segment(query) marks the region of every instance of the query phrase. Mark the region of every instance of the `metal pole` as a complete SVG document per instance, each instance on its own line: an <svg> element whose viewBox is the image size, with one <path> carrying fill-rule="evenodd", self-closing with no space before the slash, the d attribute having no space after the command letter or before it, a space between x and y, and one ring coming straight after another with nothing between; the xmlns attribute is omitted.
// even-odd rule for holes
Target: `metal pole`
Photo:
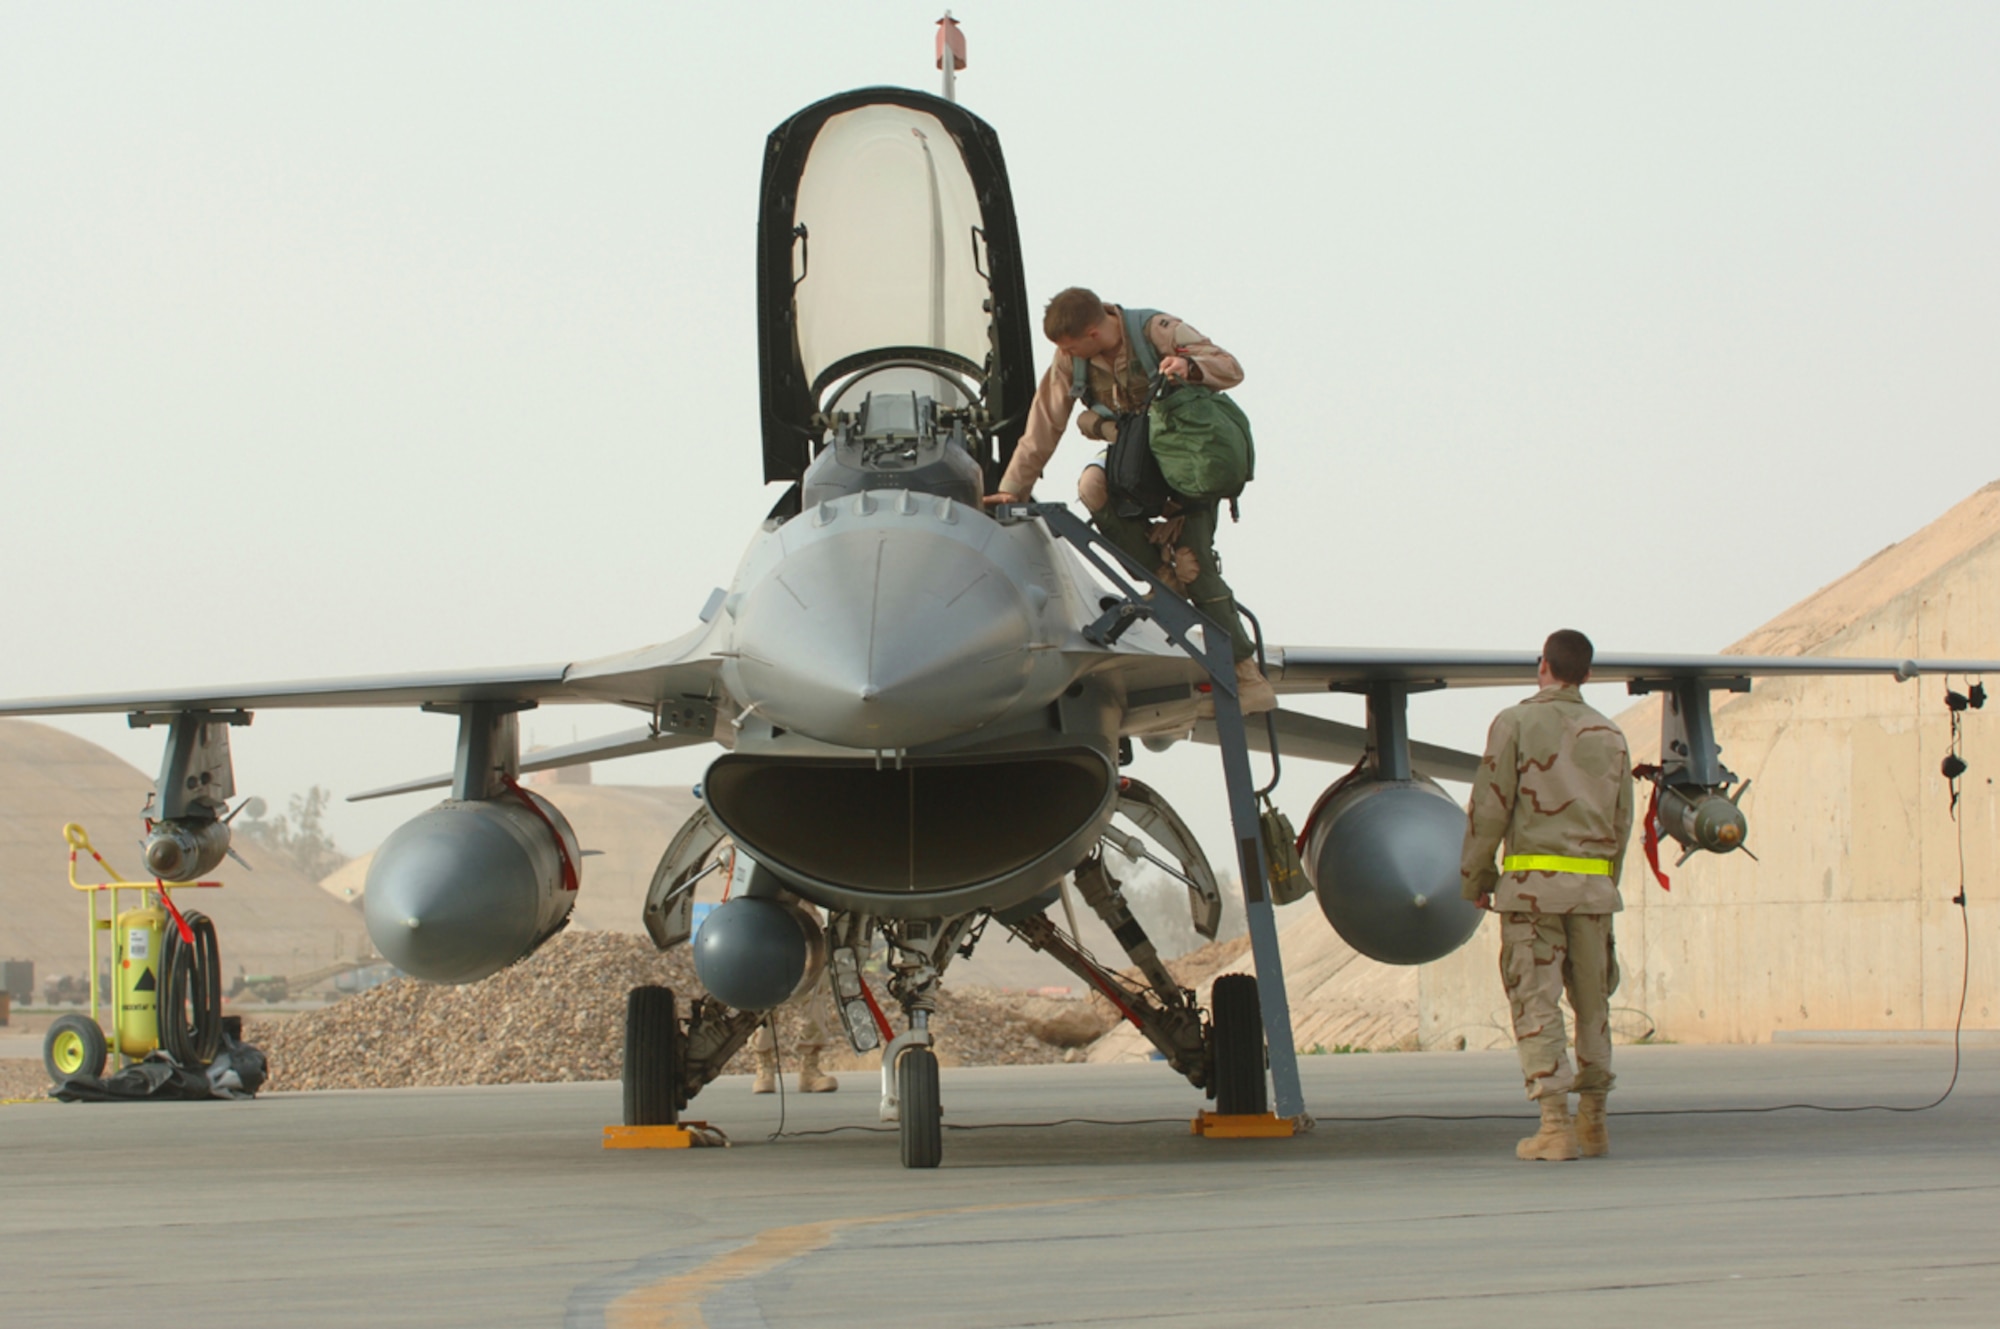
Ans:
<svg viewBox="0 0 2000 1329"><path fill-rule="evenodd" d="M1211 642L1207 666L1215 683L1212 693L1219 749L1221 753L1239 864L1239 873L1251 941L1277 1116L1293 1120L1305 1113L1273 905L1268 891L1268 872L1259 827L1243 718L1235 692L1233 658L1227 668L1227 687L1215 656L1229 657L1226 634L1212 628L1204 634Z"/></svg>

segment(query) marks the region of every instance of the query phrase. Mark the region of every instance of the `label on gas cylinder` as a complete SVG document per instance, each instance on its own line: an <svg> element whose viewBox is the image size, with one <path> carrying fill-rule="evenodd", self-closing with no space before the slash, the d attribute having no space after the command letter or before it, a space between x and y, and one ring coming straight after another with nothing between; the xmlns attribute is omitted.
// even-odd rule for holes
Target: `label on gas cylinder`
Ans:
<svg viewBox="0 0 2000 1329"><path fill-rule="evenodd" d="M134 960L144 960L148 958L148 946L149 930L133 928L127 932L127 958Z"/></svg>

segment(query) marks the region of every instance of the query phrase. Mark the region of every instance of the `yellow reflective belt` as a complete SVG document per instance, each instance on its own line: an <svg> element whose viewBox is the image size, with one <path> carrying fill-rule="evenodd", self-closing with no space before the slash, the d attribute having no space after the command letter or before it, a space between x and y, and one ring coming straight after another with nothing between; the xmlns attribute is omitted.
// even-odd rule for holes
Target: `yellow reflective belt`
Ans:
<svg viewBox="0 0 2000 1329"><path fill-rule="evenodd" d="M1502 870L1508 872L1547 871L1611 876L1612 862L1606 859L1571 857L1555 855L1509 855L1502 860Z"/></svg>

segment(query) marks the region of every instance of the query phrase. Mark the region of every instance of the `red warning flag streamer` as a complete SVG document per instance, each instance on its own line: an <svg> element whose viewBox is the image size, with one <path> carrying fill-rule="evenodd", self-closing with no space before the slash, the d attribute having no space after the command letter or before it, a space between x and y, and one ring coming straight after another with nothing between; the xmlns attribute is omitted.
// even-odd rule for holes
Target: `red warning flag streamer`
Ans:
<svg viewBox="0 0 2000 1329"><path fill-rule="evenodd" d="M1634 778L1648 780L1652 787L1648 808L1645 814L1642 836L1642 846L1652 872L1663 890L1671 890L1670 881L1660 866L1658 809L1660 796L1660 786L1657 780L1661 767L1653 765L1642 765L1634 768Z"/></svg>
<svg viewBox="0 0 2000 1329"><path fill-rule="evenodd" d="M190 927L172 900L170 894L161 880L156 878L156 893L162 904L169 913L184 944L190 948L194 947L194 936Z"/></svg>
<svg viewBox="0 0 2000 1329"><path fill-rule="evenodd" d="M579 874L569 852L566 841L551 819L514 777L503 775L502 782L537 819L548 829L556 847L561 869L563 889L572 892L578 891L580 884Z"/></svg>
<svg viewBox="0 0 2000 1329"><path fill-rule="evenodd" d="M892 1028L876 998L866 981L865 975L858 975L863 997L885 1043L893 1041L894 1035Z"/></svg>

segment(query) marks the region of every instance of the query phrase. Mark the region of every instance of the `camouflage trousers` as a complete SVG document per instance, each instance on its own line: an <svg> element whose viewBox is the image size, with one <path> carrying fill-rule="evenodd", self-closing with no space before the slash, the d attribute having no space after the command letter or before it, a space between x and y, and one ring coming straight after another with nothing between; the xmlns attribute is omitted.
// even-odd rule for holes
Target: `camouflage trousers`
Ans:
<svg viewBox="0 0 2000 1329"><path fill-rule="evenodd" d="M1240 661L1255 655L1254 644L1237 613L1233 592L1221 575L1220 560L1214 549L1219 507L1212 501L1187 507L1178 544L1194 553L1198 568L1197 578L1187 586L1187 596L1196 608L1229 633L1234 658ZM1094 524L1112 542L1150 571L1160 563L1160 550L1147 539L1148 521L1143 518L1119 516L1114 503L1092 513Z"/></svg>
<svg viewBox="0 0 2000 1329"><path fill-rule="evenodd" d="M822 981L805 994L794 998L779 1009L788 1009L800 1016L803 1024L797 1046L801 1048L844 1046L846 1041L844 1030L834 1009L828 984ZM777 1045L773 1033L773 1021L767 1020L758 1026L750 1041L753 1051L760 1053L773 1051Z"/></svg>
<svg viewBox="0 0 2000 1329"><path fill-rule="evenodd" d="M1507 911L1501 915L1501 971L1508 999L1527 1095L1531 1099L1611 1090L1614 1083L1608 1001L1620 982L1611 914L1552 914ZM1566 992L1576 1020L1576 1070L1570 1065L1561 1001Z"/></svg>

